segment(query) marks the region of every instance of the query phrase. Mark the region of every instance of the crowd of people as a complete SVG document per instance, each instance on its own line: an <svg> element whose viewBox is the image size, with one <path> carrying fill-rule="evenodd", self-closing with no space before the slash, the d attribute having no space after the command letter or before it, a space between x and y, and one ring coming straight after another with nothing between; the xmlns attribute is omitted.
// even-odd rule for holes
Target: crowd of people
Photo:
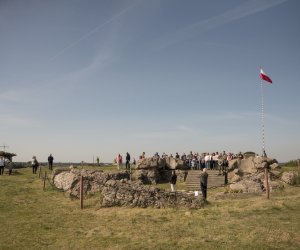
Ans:
<svg viewBox="0 0 300 250"><path fill-rule="evenodd" d="M209 170L223 170L227 167L230 160L238 158L242 159L243 155L241 152L237 154L223 152L221 153L218 152L208 153L207 152L203 153L193 152L191 150L189 154L184 153L180 156L177 152L174 156L171 154L162 153L161 155L157 152L152 156L155 158L164 158L171 157L177 159L181 159L187 167L188 166L191 170L201 170L205 168ZM116 162L119 170L123 162L122 154L118 154L115 159L115 164ZM130 162L131 158L129 153L127 151L126 156L126 169L130 169ZM139 157L139 159L143 159L147 156L144 151ZM135 165L135 158L132 163Z"/></svg>
<svg viewBox="0 0 300 250"><path fill-rule="evenodd" d="M228 166L228 162L231 160L238 158L242 159L243 158L243 154L241 152L237 154L230 153L226 153L226 150L221 153L218 152L208 153L207 152L203 153L193 152L191 150L189 154L184 153L180 156L177 151L173 157L173 153L169 155L165 153L159 154L158 152L153 155L154 158L164 158L171 157L177 159L181 159L184 163L187 166L192 170L201 170L205 168L211 170L216 170L220 169L224 171L224 168ZM145 158L145 152L144 152L140 155L139 159L141 159Z"/></svg>

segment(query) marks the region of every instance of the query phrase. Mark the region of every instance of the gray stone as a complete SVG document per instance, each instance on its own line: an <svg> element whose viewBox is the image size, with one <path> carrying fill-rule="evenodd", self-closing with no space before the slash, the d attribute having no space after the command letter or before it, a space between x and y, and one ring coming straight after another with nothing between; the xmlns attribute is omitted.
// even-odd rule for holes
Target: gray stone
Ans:
<svg viewBox="0 0 300 250"><path fill-rule="evenodd" d="M239 169L234 169L233 172L234 174L238 174L239 173Z"/></svg>
<svg viewBox="0 0 300 250"><path fill-rule="evenodd" d="M148 158L140 159L138 160L136 165L136 169L155 169L160 167L160 164L162 164L162 161L158 158L152 157L154 158Z"/></svg>
<svg viewBox="0 0 300 250"><path fill-rule="evenodd" d="M256 172L256 168L253 160L254 158L255 157L250 157L246 159L243 159L241 160L239 165L238 168L240 172L245 173L254 173Z"/></svg>
<svg viewBox="0 0 300 250"><path fill-rule="evenodd" d="M262 185L260 183L250 180L243 180L233 184L230 184L230 189L234 191L240 191L244 192L255 193L262 192Z"/></svg>
<svg viewBox="0 0 300 250"><path fill-rule="evenodd" d="M74 184L74 181L78 180L76 175L70 172L62 172L59 174L55 175L54 179L53 180L53 184L59 189L63 189L61 190L67 191L71 189L73 184Z"/></svg>
<svg viewBox="0 0 300 250"><path fill-rule="evenodd" d="M233 170L238 169L238 165L239 159L234 159L230 161L229 161L228 165L228 169L229 171Z"/></svg>
<svg viewBox="0 0 300 250"><path fill-rule="evenodd" d="M268 168L269 166L267 162L263 162L261 163L256 165L256 168L260 170L263 170L264 168Z"/></svg>
<svg viewBox="0 0 300 250"><path fill-rule="evenodd" d="M271 164L270 166L271 170L274 170L281 169L280 165L279 164L275 162L276 163Z"/></svg>
<svg viewBox="0 0 300 250"><path fill-rule="evenodd" d="M288 172L284 172L282 175L281 180L286 183L290 185L295 185L296 181L297 177L298 179L298 174L296 172L292 172L290 171Z"/></svg>
<svg viewBox="0 0 300 250"><path fill-rule="evenodd" d="M253 160L256 166L257 165L258 165L264 162L266 162L266 159L262 157L254 157Z"/></svg>
<svg viewBox="0 0 300 250"><path fill-rule="evenodd" d="M175 170L176 169L187 169L187 168L184 164L184 162L180 159L175 158L171 157L167 157L166 160L166 167L169 169Z"/></svg>
<svg viewBox="0 0 300 250"><path fill-rule="evenodd" d="M238 182L242 179L239 175L235 174L231 177L230 182L230 183L234 183Z"/></svg>

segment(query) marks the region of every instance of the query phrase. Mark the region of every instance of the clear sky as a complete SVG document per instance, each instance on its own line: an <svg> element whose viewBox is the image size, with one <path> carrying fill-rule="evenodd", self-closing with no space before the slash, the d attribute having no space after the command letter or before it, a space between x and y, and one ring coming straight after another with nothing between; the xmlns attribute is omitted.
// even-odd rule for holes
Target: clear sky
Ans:
<svg viewBox="0 0 300 250"><path fill-rule="evenodd" d="M264 83L265 123L265 135L267 155L282 161L300 158L300 84L300 1L294 0L103 0L0 0L0 147L4 143L10 147L5 150L18 154L14 161L29 161L34 154L41 161L45 161L51 152L56 161L71 162L93 162L93 157L100 156L100 161L111 162L117 153L125 154L128 150L136 159L144 150L149 157L156 152L179 153L194 151L201 152L226 151L237 152L253 151L261 154L262 143L261 128L261 94L259 74L260 65L273 81L272 85Z"/></svg>

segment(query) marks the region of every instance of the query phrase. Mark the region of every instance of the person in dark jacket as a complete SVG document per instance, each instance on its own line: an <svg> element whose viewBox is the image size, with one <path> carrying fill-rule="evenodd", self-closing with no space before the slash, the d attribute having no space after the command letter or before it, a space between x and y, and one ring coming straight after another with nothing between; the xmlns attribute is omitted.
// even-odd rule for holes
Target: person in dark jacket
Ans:
<svg viewBox="0 0 300 250"><path fill-rule="evenodd" d="M175 170L173 170L172 173L170 181L171 186L171 190L172 192L176 191L176 188L177 176L175 172Z"/></svg>
<svg viewBox="0 0 300 250"><path fill-rule="evenodd" d="M53 166L53 161L54 159L51 153L48 158L48 165L50 170L52 170Z"/></svg>
<svg viewBox="0 0 300 250"><path fill-rule="evenodd" d="M36 158L36 156L34 156L33 155L31 164L32 166L33 174L36 174L37 170L37 169L39 166L39 164Z"/></svg>
<svg viewBox="0 0 300 250"><path fill-rule="evenodd" d="M200 176L200 186L204 202L205 201L207 200L207 187L208 179L208 175L206 171L206 168L203 168L203 172Z"/></svg>
<svg viewBox="0 0 300 250"><path fill-rule="evenodd" d="M127 151L126 156L126 166L125 164L126 168L126 169L130 169L130 163L131 157L130 159L130 155Z"/></svg>

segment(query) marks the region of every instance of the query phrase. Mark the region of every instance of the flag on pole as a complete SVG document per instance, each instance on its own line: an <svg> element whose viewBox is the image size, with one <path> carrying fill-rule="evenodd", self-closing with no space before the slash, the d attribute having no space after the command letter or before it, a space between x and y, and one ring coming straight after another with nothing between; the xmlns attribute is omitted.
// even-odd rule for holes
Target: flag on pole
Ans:
<svg viewBox="0 0 300 250"><path fill-rule="evenodd" d="M260 78L263 80L269 82L267 83L272 83L272 81L270 77L266 75L264 71L261 69L260 70Z"/></svg>

